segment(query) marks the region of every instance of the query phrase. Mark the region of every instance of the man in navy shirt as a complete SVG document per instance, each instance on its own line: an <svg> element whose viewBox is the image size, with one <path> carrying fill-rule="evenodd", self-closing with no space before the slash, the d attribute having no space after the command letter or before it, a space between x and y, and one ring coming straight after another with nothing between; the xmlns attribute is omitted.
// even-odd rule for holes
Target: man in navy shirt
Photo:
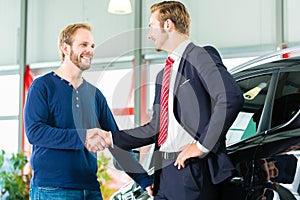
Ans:
<svg viewBox="0 0 300 200"><path fill-rule="evenodd" d="M107 147L105 139L101 135L100 128L106 130L118 130L116 123L104 97L101 91L85 80L82 76L83 71L89 69L93 57L95 44L91 31L91 27L87 24L73 24L66 27L60 34L58 42L58 47L62 58L62 62L60 67L54 71L35 79L29 90L24 111L25 130L29 141L33 146L33 151L31 159L31 165L34 173L31 183L31 191L30 196L32 200L37 199L92 199L102 199L99 182L97 180L97 163L96 152L102 150ZM144 188L149 187L152 183L147 174L133 157L127 157L132 160L136 169L140 169L142 173L130 173L133 179Z"/></svg>

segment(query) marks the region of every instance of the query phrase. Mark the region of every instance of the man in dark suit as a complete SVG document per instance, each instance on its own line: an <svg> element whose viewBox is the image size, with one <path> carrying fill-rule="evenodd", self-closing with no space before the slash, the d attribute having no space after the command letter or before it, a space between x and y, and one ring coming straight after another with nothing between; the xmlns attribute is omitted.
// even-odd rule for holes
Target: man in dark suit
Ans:
<svg viewBox="0 0 300 200"><path fill-rule="evenodd" d="M113 147L127 150L155 143L155 168L153 193L156 199L202 199L219 199L220 189L218 184L231 176L234 168L226 153L225 144L225 135L239 112L243 104L243 97L239 88L232 76L228 73L217 50L210 46L203 48L195 45L189 39L189 31L190 19L188 11L182 3L174 1L166 1L152 5L151 10L148 38L153 40L158 51L166 51L169 56L167 60L173 62L166 64L166 68L158 74L156 81L155 97L153 107L153 115L151 121L146 125L129 130L111 132ZM169 87L165 92L165 78L170 76ZM167 72L167 66L171 66L171 75L162 75ZM165 94L169 94L166 99Z"/></svg>

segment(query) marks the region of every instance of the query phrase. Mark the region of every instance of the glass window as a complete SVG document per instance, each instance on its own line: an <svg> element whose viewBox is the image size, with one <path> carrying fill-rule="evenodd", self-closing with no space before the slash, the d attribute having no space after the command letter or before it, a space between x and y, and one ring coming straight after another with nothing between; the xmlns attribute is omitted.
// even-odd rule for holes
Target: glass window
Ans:
<svg viewBox="0 0 300 200"><path fill-rule="evenodd" d="M268 84L271 78L271 75L264 75L260 76L254 77L239 81L238 83L243 93L245 100L244 106L239 114L238 114L237 118L231 127L226 136L226 144L227 146L240 141L241 140L248 138L256 134L260 118L265 101L268 89Z"/></svg>
<svg viewBox="0 0 300 200"><path fill-rule="evenodd" d="M6 151L4 152L11 153L16 153L18 150L18 120L0 120L0 150L2 149Z"/></svg>
<svg viewBox="0 0 300 200"><path fill-rule="evenodd" d="M280 74L280 76L276 90L275 97L274 105L273 106L272 117L271 126L274 127L285 123L289 121L298 111L300 107L300 72L285 72Z"/></svg>
<svg viewBox="0 0 300 200"><path fill-rule="evenodd" d="M0 103L0 116L15 116L19 114L19 76L18 74L16 75L12 75L0 76L0 90L1 94Z"/></svg>
<svg viewBox="0 0 300 200"><path fill-rule="evenodd" d="M2 149L9 153L14 153L18 151L18 126L19 104L19 75L18 74L14 75L4 75L0 76L0 94L1 92L0 104L0 149Z"/></svg>

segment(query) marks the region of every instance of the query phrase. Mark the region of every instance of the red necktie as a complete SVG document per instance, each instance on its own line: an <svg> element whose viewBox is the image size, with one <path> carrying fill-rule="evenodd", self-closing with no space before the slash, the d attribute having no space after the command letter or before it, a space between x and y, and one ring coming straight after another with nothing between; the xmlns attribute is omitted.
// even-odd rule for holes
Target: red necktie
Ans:
<svg viewBox="0 0 300 200"><path fill-rule="evenodd" d="M170 81L171 75L172 65L174 62L174 60L170 57L168 57L165 65L162 83L161 93L160 102L160 130L158 138L158 146L161 146L162 143L164 143L167 137L168 125L168 105L169 91Z"/></svg>

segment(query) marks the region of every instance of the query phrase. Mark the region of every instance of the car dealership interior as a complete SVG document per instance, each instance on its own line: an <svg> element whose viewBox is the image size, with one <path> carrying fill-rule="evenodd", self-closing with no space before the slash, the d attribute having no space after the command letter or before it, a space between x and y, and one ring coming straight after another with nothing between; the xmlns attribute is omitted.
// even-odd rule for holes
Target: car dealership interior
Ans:
<svg viewBox="0 0 300 200"><path fill-rule="evenodd" d="M33 173L29 162L32 152L32 145L28 141L24 128L24 106L31 83L37 78L57 69L62 64L58 48L58 38L60 31L70 24L77 23L87 23L91 24L95 45L91 68L83 73L84 79L91 83L103 93L115 119L119 129L127 129L146 124L151 119L153 112L152 108L154 99L156 75L163 69L167 53L156 51L153 42L147 36L149 30L150 6L163 0L0 0L0 20L2 44L0 50L1 57L0 62L0 149L2 153L0 158L0 199L7 199L11 193L6 187L5 177L1 172L13 170L11 160L19 160L12 155L24 155L20 169L16 170L27 187L21 190L28 190L29 182L24 175L30 180ZM184 4L190 14L191 22L189 35L192 42L200 46L212 46L216 48L229 72L235 73L234 68L240 73L241 66L254 60L258 60L267 55L275 55L276 59L288 59L294 55L285 49L300 49L300 28L299 24L300 14L300 0L253 0L249 1L231 0L222 1L218 0L177 0ZM107 150L98 153L98 162L108 176L99 179L105 189L101 188L104 199L140 199L136 197L121 197L119 190L133 181L126 174L116 167L115 160ZM150 164L148 151L153 151L154 146L145 146L139 150L139 159L147 171ZM269 86L274 79L273 75L267 75L264 81ZM256 86L241 82L247 91ZM238 115L250 120L252 115ZM298 194L294 195L294 199L300 199L298 182ZM272 195L273 199L285 199L277 195ZM234 137L229 145L233 144L238 141ZM287 78L292 83L296 78ZM264 91L266 85L257 92ZM262 83L260 78L255 84ZM133 188L130 184L130 189L126 188L127 192ZM232 134L235 130L231 130L229 141ZM299 50L294 54L299 56ZM284 53L275 54L279 51Z"/></svg>

